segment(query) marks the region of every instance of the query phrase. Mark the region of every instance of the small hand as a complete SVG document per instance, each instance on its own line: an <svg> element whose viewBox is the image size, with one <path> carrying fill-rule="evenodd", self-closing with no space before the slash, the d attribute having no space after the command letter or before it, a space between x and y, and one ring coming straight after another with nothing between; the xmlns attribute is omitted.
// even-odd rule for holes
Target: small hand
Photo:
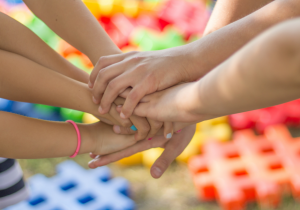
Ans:
<svg viewBox="0 0 300 210"><path fill-rule="evenodd" d="M90 124L85 124L85 125L88 129L89 136L90 136L94 143L94 149L92 152L93 154L102 155L109 154L126 148L136 143L137 142L135 139L134 135L118 135L113 132L113 130L112 126L105 124L107 123L100 122L96 122L98 123Z"/></svg>
<svg viewBox="0 0 300 210"><path fill-rule="evenodd" d="M102 156L97 156L95 153L91 154L91 158L96 158L90 162L89 165L90 168L96 168L110 163L132 155L139 152L152 148L161 147L165 149L161 156L158 158L151 168L151 174L153 178L158 178L162 176L162 175L173 161L174 161L176 157L180 155L189 143L193 136L195 131L195 125L192 125L185 128L180 132L174 135L172 139L167 140L162 136L155 137L150 141L146 140L138 141L133 145L121 151L106 155Z"/></svg>

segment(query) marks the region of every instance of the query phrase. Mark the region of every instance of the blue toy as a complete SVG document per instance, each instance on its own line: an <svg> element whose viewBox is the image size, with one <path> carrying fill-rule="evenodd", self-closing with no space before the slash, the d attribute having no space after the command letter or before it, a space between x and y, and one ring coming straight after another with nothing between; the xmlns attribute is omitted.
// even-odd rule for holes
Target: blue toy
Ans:
<svg viewBox="0 0 300 210"><path fill-rule="evenodd" d="M109 168L104 166L93 170L86 170L73 161L65 161L57 166L58 175L48 178L40 174L34 176L29 179L29 187L31 191L31 198L28 200L7 208L4 210L135 210L135 202L128 197L129 193L129 184L127 180L120 177L111 179L111 173Z"/></svg>

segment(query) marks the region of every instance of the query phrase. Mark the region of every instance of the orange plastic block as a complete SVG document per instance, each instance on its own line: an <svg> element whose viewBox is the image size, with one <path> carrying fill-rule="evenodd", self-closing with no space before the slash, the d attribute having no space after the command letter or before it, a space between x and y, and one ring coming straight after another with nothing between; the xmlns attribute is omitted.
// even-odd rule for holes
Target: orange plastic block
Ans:
<svg viewBox="0 0 300 210"><path fill-rule="evenodd" d="M300 138L292 138L287 129L284 125L276 125L265 129L265 136L256 136L252 130L247 130L237 131L234 136L233 141L227 143L211 142L203 147L203 155L196 156L190 159L189 166L195 184L201 200L217 200L224 210L235 210L244 209L247 202L256 201L262 206L275 207L279 204L282 193L291 192L295 198L300 199Z"/></svg>

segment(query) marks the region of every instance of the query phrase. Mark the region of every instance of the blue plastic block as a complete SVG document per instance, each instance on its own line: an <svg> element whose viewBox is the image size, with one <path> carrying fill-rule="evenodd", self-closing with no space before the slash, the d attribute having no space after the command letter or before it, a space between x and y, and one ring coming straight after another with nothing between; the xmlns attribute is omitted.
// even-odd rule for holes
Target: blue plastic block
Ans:
<svg viewBox="0 0 300 210"><path fill-rule="evenodd" d="M129 191L129 182L123 178L111 178L111 173L109 167L102 167L91 170L86 170L73 161L65 161L57 166L57 175L51 178L48 178L40 174L34 176L29 179L29 187L31 191L31 195L30 199L5 209L6 210L88 210L131 210L135 209L135 203L127 196Z"/></svg>
<svg viewBox="0 0 300 210"><path fill-rule="evenodd" d="M12 107L14 102L9 100L0 98L0 111L12 112L10 111L12 111Z"/></svg>
<svg viewBox="0 0 300 210"><path fill-rule="evenodd" d="M7 3L13 5L18 4L22 4L23 2L23 0L6 0Z"/></svg>

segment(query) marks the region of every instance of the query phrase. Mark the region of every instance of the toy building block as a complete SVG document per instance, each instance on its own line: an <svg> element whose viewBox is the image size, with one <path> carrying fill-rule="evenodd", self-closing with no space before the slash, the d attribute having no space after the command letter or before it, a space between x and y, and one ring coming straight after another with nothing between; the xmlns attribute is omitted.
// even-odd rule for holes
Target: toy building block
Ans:
<svg viewBox="0 0 300 210"><path fill-rule="evenodd" d="M120 177L112 179L110 170L106 167L102 167L92 170L85 170L73 161L65 161L57 166L58 174L53 177L48 178L40 174L33 176L28 180L31 193L30 199L5 209L6 210L36 210L55 209L68 210L70 209L75 210L104 210L108 209L121 210L131 210L135 209L135 204L129 197L129 185L128 181Z"/></svg>
<svg viewBox="0 0 300 210"><path fill-rule="evenodd" d="M160 21L166 24L172 24L178 28L185 36L187 38L194 34L202 34L205 28L207 22L209 18L209 14L206 10L206 7L204 3L200 1L194 2L190 2L182 0L170 0L169 2L168 0L159 14Z"/></svg>
<svg viewBox="0 0 300 210"><path fill-rule="evenodd" d="M244 209L247 202L256 200L261 206L275 207L279 204L281 195L286 192L292 192L295 198L299 198L300 193L299 176L299 162L300 138L293 139L284 125L275 125L267 128L265 132L265 136L255 136L252 130L244 130L236 132L232 142L224 143L211 142L203 147L203 155L196 156L190 159L189 164L189 168L192 174L194 182L201 200L218 200L223 209L228 210Z"/></svg>
<svg viewBox="0 0 300 210"><path fill-rule="evenodd" d="M250 128L255 128L259 133L263 133L266 128L271 125L280 124L284 124L292 126L300 126L300 100L296 100L290 102L275 106L242 113L235 114L230 116L230 123L233 129L238 130Z"/></svg>
<svg viewBox="0 0 300 210"><path fill-rule="evenodd" d="M99 121L99 119L94 116L93 115L88 113L84 113L83 115L82 122L84 123L88 123L89 124L94 123Z"/></svg>
<svg viewBox="0 0 300 210"><path fill-rule="evenodd" d="M73 120L74 122L78 122L78 123L82 122L83 117L84 113L84 112L79 111L66 108L61 108L60 112L61 116L63 119L64 120Z"/></svg>
<svg viewBox="0 0 300 210"><path fill-rule="evenodd" d="M160 155L161 155L164 150L165 149L159 148L153 148L148 150L147 150L143 152L143 165L149 168L151 167Z"/></svg>
<svg viewBox="0 0 300 210"><path fill-rule="evenodd" d="M132 35L130 39L130 43L138 46L143 50L145 51L160 50L173 47L180 46L186 43L185 42L185 41L180 33L175 29L171 27L166 27L163 32L164 33L159 33L156 31L143 28L138 29L132 33Z"/></svg>
<svg viewBox="0 0 300 210"><path fill-rule="evenodd" d="M0 99L0 111L2 111L11 112L12 110L12 106L14 102L13 101L1 98Z"/></svg>
<svg viewBox="0 0 300 210"><path fill-rule="evenodd" d="M143 154L144 153L141 152L137 153L133 155L122 159L118 161L117 162L118 165L125 166L131 166L138 165L142 164L143 160Z"/></svg>

